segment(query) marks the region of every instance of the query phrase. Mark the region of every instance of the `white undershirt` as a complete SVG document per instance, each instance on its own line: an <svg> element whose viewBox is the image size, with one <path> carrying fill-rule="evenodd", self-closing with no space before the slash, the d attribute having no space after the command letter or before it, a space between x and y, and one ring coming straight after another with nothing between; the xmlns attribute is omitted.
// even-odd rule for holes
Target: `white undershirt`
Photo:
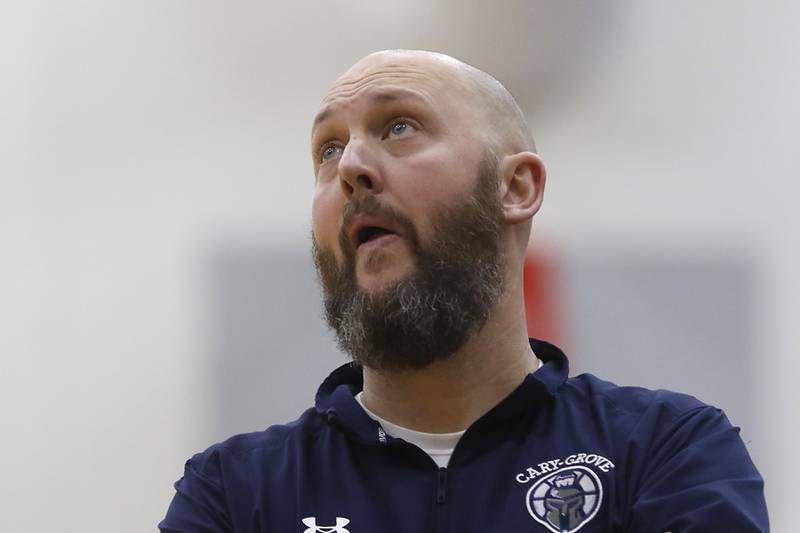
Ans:
<svg viewBox="0 0 800 533"><path fill-rule="evenodd" d="M354 396L367 414L381 425L386 434L392 437L401 439L418 447L428 454L440 468L446 467L457 443L465 431L461 431L450 433L428 433L412 430L392 423L378 416L372 412L364 405L362 397L363 391Z"/></svg>
<svg viewBox="0 0 800 533"><path fill-rule="evenodd" d="M451 433L428 433L412 430L392 423L371 412L364 404L362 397L363 390L354 396L368 416L379 423L385 432L392 437L401 439L418 447L428 454L440 468L446 467L457 443L464 434L465 430ZM539 360L538 369L544 364Z"/></svg>

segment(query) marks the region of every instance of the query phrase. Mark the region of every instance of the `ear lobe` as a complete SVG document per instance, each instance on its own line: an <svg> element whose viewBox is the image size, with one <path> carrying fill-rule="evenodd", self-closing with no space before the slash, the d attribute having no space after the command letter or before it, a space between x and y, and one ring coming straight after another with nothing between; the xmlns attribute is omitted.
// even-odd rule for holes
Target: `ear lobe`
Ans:
<svg viewBox="0 0 800 533"><path fill-rule="evenodd" d="M530 152L522 152L505 157L502 163L501 201L503 206L504 217L507 224L516 224L531 219L541 206L546 178L546 172L543 162L537 154Z"/></svg>

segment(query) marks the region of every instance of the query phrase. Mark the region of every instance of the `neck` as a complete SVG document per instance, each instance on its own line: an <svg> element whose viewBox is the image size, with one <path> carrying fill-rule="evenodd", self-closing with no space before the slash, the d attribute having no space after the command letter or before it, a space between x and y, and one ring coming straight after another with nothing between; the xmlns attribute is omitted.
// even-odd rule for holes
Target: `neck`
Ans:
<svg viewBox="0 0 800 533"><path fill-rule="evenodd" d="M448 433L464 430L511 393L538 364L528 342L521 287L512 286L508 288L497 302L483 328L449 358L436 362L421 370L388 372L364 367L364 390L362 398L367 408L380 417L402 427L429 433Z"/></svg>

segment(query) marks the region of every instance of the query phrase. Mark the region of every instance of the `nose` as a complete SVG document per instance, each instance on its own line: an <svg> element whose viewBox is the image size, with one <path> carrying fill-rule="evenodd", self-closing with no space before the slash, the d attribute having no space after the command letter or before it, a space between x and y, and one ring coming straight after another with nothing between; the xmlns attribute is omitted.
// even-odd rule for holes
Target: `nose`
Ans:
<svg viewBox="0 0 800 533"><path fill-rule="evenodd" d="M378 169L374 154L366 142L351 138L345 147L338 164L338 169L340 184L347 200L356 194L363 194L368 193L377 194L382 191L383 185Z"/></svg>

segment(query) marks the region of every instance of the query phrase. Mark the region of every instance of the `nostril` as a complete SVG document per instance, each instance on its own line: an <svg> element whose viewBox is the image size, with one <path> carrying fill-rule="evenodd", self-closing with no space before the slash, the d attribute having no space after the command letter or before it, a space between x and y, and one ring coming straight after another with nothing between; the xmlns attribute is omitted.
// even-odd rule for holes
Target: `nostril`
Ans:
<svg viewBox="0 0 800 533"><path fill-rule="evenodd" d="M340 180L341 185L344 192L348 197L352 195L354 191L353 186L345 180Z"/></svg>
<svg viewBox="0 0 800 533"><path fill-rule="evenodd" d="M357 180L359 184L359 185L366 189L372 189L373 185L372 181L367 175L363 174L362 174L357 177Z"/></svg>

